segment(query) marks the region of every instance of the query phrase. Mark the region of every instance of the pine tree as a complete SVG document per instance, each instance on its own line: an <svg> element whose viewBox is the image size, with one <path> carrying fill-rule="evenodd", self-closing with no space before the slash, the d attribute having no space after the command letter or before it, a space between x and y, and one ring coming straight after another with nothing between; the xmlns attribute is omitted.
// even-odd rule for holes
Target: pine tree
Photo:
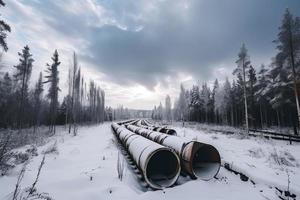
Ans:
<svg viewBox="0 0 300 200"><path fill-rule="evenodd" d="M245 116L246 127L246 131L247 135L249 132L248 113L247 93L246 86L246 74L249 67L250 63L248 52L248 51L246 48L245 44L242 44L242 46L238 55L238 59L236 62L238 66L237 67L234 71L233 74L237 74L240 73L242 74L243 82L243 90L244 102Z"/></svg>
<svg viewBox="0 0 300 200"><path fill-rule="evenodd" d="M205 116L205 121L207 124L208 120L208 114L209 110L210 98L211 93L209 87L208 88L207 83L205 83L202 85L201 98L203 105Z"/></svg>
<svg viewBox="0 0 300 200"><path fill-rule="evenodd" d="M35 86L34 93L34 130L37 128L35 127L40 125L40 116L42 100L42 94L44 89L43 88L42 72L41 71L39 77L38 81Z"/></svg>
<svg viewBox="0 0 300 200"><path fill-rule="evenodd" d="M7 32L11 32L11 28L10 27L5 21L1 20L0 21L0 45L4 51L7 51L8 49L7 43L6 42ZM0 7L3 6L5 6L5 2L4 4L3 0L0 0Z"/></svg>
<svg viewBox="0 0 300 200"><path fill-rule="evenodd" d="M214 84L212 92L212 98L211 96L212 104L211 102L212 108L212 110L213 120L211 121L216 122L215 106L215 100L216 102L215 97L217 89L218 91L219 86L218 79L216 79L214 83Z"/></svg>
<svg viewBox="0 0 300 200"><path fill-rule="evenodd" d="M45 76L46 80L44 83L49 83L50 85L47 96L50 100L50 132L52 132L55 134L56 129L55 128L57 112L58 104L58 93L60 90L59 85L58 87L59 81L59 77L58 66L60 65L59 56L57 50L55 50L55 51L52 58L52 64L47 64L48 67L46 71L47 75Z"/></svg>
<svg viewBox="0 0 300 200"><path fill-rule="evenodd" d="M281 26L279 28L279 32L277 40L273 41L277 44L277 48L279 52L276 56L280 55L280 57L288 63L288 67L291 73L293 84L294 93L296 104L298 119L298 125L300 128L300 108L299 101L298 86L299 74L297 74L297 67L299 68L298 64L296 64L300 62L299 51L300 53L300 22L299 17L294 18L293 16L287 8L284 15Z"/></svg>
<svg viewBox="0 0 300 200"><path fill-rule="evenodd" d="M171 112L171 99L169 95L167 95L165 99L165 118L169 123L172 119Z"/></svg>
<svg viewBox="0 0 300 200"><path fill-rule="evenodd" d="M248 78L248 87L249 89L248 96L250 107L250 117L252 126L255 126L256 128L256 108L254 95L256 91L256 87L255 87L257 79L256 77L256 73L255 69L251 66L249 67Z"/></svg>
<svg viewBox="0 0 300 200"><path fill-rule="evenodd" d="M31 74L33 62L34 62L32 55L28 46L25 46L21 53L19 51L18 55L20 56L19 61L20 63L16 66L14 66L16 69L14 76L16 82L17 88L18 86L17 91L19 98L19 110L18 125L19 129L23 128L24 106L25 108L26 103L28 103L28 85Z"/></svg>
<svg viewBox="0 0 300 200"><path fill-rule="evenodd" d="M13 114L9 111L11 111L13 106L12 101L13 100L12 97L13 92L12 91L13 87L12 84L12 80L8 72L4 74L3 80L0 79L0 111L1 115L0 122L0 127L4 127L7 128L10 124L11 126L10 115Z"/></svg>
<svg viewBox="0 0 300 200"><path fill-rule="evenodd" d="M185 92L185 90L182 84L181 83L180 89L180 93L178 102L178 106L179 116L180 120L185 121L186 119L186 114L188 106L186 99Z"/></svg>
<svg viewBox="0 0 300 200"><path fill-rule="evenodd" d="M226 76L226 80L223 87L224 92L223 101L223 107L224 117L227 124L231 124L228 122L232 119L229 117L227 116L232 116L232 109L231 104L232 106L231 100L232 102L231 95L231 86L229 81L227 77Z"/></svg>
<svg viewBox="0 0 300 200"><path fill-rule="evenodd" d="M189 96L190 98L187 105L188 105L190 116L189 115L190 120L201 121L201 110L203 107L203 99L200 98L200 94L199 87L197 85L193 85L191 90L190 91L188 96L187 94L186 97L188 97ZM185 98L187 99L189 98Z"/></svg>
<svg viewBox="0 0 300 200"><path fill-rule="evenodd" d="M263 128L264 124L267 123L267 110L266 112L268 105L267 97L269 86L270 88L270 84L268 80L267 75L268 70L264 67L266 66L262 64L260 69L258 73L257 81L255 85L256 89L256 92L254 93L255 101L258 102L259 106L260 120L261 127Z"/></svg>

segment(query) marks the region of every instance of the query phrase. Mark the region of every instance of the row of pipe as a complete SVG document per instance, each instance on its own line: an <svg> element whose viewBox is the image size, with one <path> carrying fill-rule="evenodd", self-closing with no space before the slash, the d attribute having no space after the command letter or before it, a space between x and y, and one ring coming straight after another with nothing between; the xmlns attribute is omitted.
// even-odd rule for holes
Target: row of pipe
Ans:
<svg viewBox="0 0 300 200"><path fill-rule="evenodd" d="M116 123L113 123L111 126L113 131L118 139L122 144L128 152L132 158L142 174L145 180L151 188L156 189L161 189L172 186L175 183L179 176L181 169L180 161L178 155L171 148L163 146L144 137L140 135L130 131L123 126ZM125 124L132 122L133 121L129 121Z"/></svg>
<svg viewBox="0 0 300 200"><path fill-rule="evenodd" d="M176 131L173 129L168 128L164 127L155 126L146 122L145 120L140 120L135 123L135 124L140 127L154 131L160 132L163 133L170 135L177 135Z"/></svg>
<svg viewBox="0 0 300 200"><path fill-rule="evenodd" d="M175 150L181 161L182 170L187 173L193 178L198 178L204 180L208 180L214 177L218 173L221 163L220 155L216 148L211 145L203 143L196 141L192 141L185 138L175 136L147 129L137 126L130 124L125 124L127 129L137 134L157 143Z"/></svg>

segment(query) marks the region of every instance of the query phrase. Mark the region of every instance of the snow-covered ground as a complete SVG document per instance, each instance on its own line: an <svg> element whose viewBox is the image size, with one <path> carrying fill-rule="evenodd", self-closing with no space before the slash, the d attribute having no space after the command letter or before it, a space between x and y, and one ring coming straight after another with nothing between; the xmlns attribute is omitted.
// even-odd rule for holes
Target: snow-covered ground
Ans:
<svg viewBox="0 0 300 200"><path fill-rule="evenodd" d="M190 199L213 199L218 200L225 199L278 199L276 187L283 190L287 190L288 184L288 177L290 177L290 191L300 197L300 144L289 145L288 142L268 140L260 138L242 138L236 135L228 135L189 128L174 127L180 136L194 139L214 145L219 150L223 162L229 163L232 168L250 177L255 183L241 181L240 177L222 167L216 179L208 181L192 180L180 177L177 186L160 191L148 191L141 187L134 173L126 166L122 182L118 179L117 164L119 151L113 140L114 136L111 131L110 122L100 125L80 128L77 136L68 135L66 131L61 131L46 144L38 148L38 156L32 157L26 168L26 172L21 184L22 188L30 186L34 180L44 152L56 142L58 152L46 153L46 159L37 186L38 192L46 192L55 200L98 199L122 199L126 200L143 199ZM10 171L8 175L0 177L0 199L8 199L12 196L17 178L23 165L19 165ZM24 150L24 146L18 150Z"/></svg>

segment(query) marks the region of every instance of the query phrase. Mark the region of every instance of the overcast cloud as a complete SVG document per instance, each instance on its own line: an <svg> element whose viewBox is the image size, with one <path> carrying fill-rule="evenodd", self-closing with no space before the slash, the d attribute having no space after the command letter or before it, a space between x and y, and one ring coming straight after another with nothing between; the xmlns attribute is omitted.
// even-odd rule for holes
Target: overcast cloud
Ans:
<svg viewBox="0 0 300 200"><path fill-rule="evenodd" d="M181 81L188 84L206 81L210 82L216 78L223 79L231 74L241 43L246 43L254 67L258 66L263 62L268 64L275 51L273 41L276 37L277 31L285 8L289 7L293 14L300 16L300 0L228 0L224 1L212 0L117 0L6 0L7 6L1 10L3 17L9 22L13 31L9 36L8 42L10 50L5 56L5 62L8 67L17 63L17 52L27 43L31 48L36 61L32 77L36 77L39 72L45 68L45 63L49 61L52 53L55 49L59 50L63 64L61 68L61 74L66 75L71 55L74 50L78 53L81 65L86 77L96 79L106 91L107 103L114 106L122 102L126 106L140 108L149 108L163 100L164 96L168 93L175 97ZM64 84L64 79L60 84Z"/></svg>

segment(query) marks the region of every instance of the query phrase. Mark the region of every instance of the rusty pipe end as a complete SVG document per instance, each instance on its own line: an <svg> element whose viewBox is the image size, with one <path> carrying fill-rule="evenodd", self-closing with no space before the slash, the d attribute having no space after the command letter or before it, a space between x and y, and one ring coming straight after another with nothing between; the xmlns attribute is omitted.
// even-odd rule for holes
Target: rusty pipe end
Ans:
<svg viewBox="0 0 300 200"><path fill-rule="evenodd" d="M161 189L172 186L177 180L180 174L181 167L180 164L180 160L178 156L172 151L167 148L163 148L153 152L148 158L146 162L146 165L144 173L144 177L146 181L150 186L151 187L155 189Z"/></svg>
<svg viewBox="0 0 300 200"><path fill-rule="evenodd" d="M217 149L211 145L198 142L194 141L192 141L186 145L183 151L183 156L184 160L183 163L184 167L189 174L190 174L192 178L198 178L202 180L209 180L215 177L219 171L221 164L221 159L219 153Z"/></svg>

